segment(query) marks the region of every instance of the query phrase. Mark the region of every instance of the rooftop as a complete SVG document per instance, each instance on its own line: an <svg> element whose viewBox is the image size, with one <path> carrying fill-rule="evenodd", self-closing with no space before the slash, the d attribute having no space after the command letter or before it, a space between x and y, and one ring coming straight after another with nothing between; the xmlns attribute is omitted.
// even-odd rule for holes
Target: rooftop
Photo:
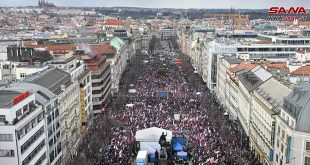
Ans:
<svg viewBox="0 0 310 165"><path fill-rule="evenodd" d="M7 108L14 98L20 95L22 93L18 92L9 90L0 90L0 108Z"/></svg>
<svg viewBox="0 0 310 165"><path fill-rule="evenodd" d="M56 94L60 94L61 92L61 86L64 85L65 85L66 88L71 82L71 78L70 74L57 68L50 68L40 72L39 72L30 76L23 80L26 82L33 83L44 87Z"/></svg>
<svg viewBox="0 0 310 165"><path fill-rule="evenodd" d="M301 132L310 133L310 119L309 121L310 115L310 108L309 110L310 104L310 83L308 82L304 82L306 83L301 83L298 87L294 88L292 92L286 97L285 98L283 106L285 111L286 111L293 115L296 119L296 130Z"/></svg>
<svg viewBox="0 0 310 165"><path fill-rule="evenodd" d="M106 19L104 22L105 25L119 25L117 26L123 25L123 22L121 20L117 19Z"/></svg>
<svg viewBox="0 0 310 165"><path fill-rule="evenodd" d="M233 64L240 64L241 60L234 56L227 56L223 58L228 62L228 63L232 65Z"/></svg>
<svg viewBox="0 0 310 165"><path fill-rule="evenodd" d="M303 66L297 69L290 74L294 75L310 75L310 65L306 66Z"/></svg>
<svg viewBox="0 0 310 165"><path fill-rule="evenodd" d="M270 78L272 77L272 75L264 69L259 66L257 66L250 71L245 73L240 76L239 75L239 79L249 92L257 88L258 87Z"/></svg>
<svg viewBox="0 0 310 165"><path fill-rule="evenodd" d="M236 66L229 69L231 72L238 72L238 71L246 69L247 70L251 70L257 65L246 62L241 62L240 64Z"/></svg>

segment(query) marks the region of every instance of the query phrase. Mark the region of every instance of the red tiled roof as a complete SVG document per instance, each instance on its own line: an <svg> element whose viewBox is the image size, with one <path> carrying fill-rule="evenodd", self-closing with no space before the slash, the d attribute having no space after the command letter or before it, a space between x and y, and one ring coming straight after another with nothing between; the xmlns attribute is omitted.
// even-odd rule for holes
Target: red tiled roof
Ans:
<svg viewBox="0 0 310 165"><path fill-rule="evenodd" d="M233 19L234 23L248 23L250 21L249 18L245 17L245 18L234 17L236 18Z"/></svg>
<svg viewBox="0 0 310 165"><path fill-rule="evenodd" d="M299 50L296 52L303 54L310 53L309 51L303 50Z"/></svg>
<svg viewBox="0 0 310 165"><path fill-rule="evenodd" d="M292 72L292 75L310 75L310 66L303 66L299 68Z"/></svg>
<svg viewBox="0 0 310 165"><path fill-rule="evenodd" d="M117 19L106 19L104 23L106 25L123 25L123 22L121 20Z"/></svg>
<svg viewBox="0 0 310 165"><path fill-rule="evenodd" d="M288 68L286 64L287 63L270 63L266 65L268 66L266 67L271 68L278 68L279 69Z"/></svg>
<svg viewBox="0 0 310 165"><path fill-rule="evenodd" d="M243 69L248 69L249 70L253 69L256 65L257 64L245 63L247 62L243 62L241 63L236 66L229 69L231 72L236 72Z"/></svg>
<svg viewBox="0 0 310 165"><path fill-rule="evenodd" d="M102 55L109 54L113 54L117 51L109 44L105 43L106 44L89 45L90 48L92 52L98 54Z"/></svg>
<svg viewBox="0 0 310 165"><path fill-rule="evenodd" d="M286 63L271 63L267 64L267 67L270 68L280 69L285 72L289 73L289 68L288 68Z"/></svg>

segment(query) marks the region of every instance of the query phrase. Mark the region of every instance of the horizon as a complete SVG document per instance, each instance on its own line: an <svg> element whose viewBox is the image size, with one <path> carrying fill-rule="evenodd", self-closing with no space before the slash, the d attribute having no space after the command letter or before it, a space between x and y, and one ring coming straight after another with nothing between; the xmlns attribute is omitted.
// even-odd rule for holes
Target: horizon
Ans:
<svg viewBox="0 0 310 165"><path fill-rule="evenodd" d="M310 9L310 0L301 0L287 1L283 4L283 0L258 0L254 2L250 0L158 0L154 1L148 0L91 0L87 1L81 0L48 0L49 3L54 3L58 7L74 7L83 8L81 7L98 8L137 8L160 9L231 9L232 6L235 9L268 9L273 6L289 8L290 7L303 7L306 9ZM2 0L0 3L0 7L16 7L20 8L27 7L36 7L38 3L38 0Z"/></svg>

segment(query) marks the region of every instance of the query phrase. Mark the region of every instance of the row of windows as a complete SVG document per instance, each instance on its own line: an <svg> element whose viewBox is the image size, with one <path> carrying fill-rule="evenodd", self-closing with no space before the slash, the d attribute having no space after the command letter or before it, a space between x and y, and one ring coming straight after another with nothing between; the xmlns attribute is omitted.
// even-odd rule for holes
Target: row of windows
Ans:
<svg viewBox="0 0 310 165"><path fill-rule="evenodd" d="M56 108L55 113L53 111L51 115L50 113L47 118L47 123L48 125L53 121L51 120L55 120L55 117L56 119L59 115L59 110L57 109Z"/></svg>
<svg viewBox="0 0 310 165"><path fill-rule="evenodd" d="M253 51L257 52L261 51L262 52L277 51L296 51L296 48L237 48L237 51L240 52L245 52L249 51L249 52Z"/></svg>
<svg viewBox="0 0 310 165"><path fill-rule="evenodd" d="M4 142L13 141L13 135L11 134L0 134L0 142Z"/></svg>
<svg viewBox="0 0 310 165"><path fill-rule="evenodd" d="M305 157L305 165L310 165L310 157Z"/></svg>
<svg viewBox="0 0 310 165"><path fill-rule="evenodd" d="M34 165L41 165L42 163L46 158L46 153L44 153Z"/></svg>
<svg viewBox="0 0 310 165"><path fill-rule="evenodd" d="M57 156L61 151L61 144L60 142L58 146L57 144L57 152L56 149L50 152L49 157L50 161L50 165L54 160L56 156L57 158Z"/></svg>
<svg viewBox="0 0 310 165"><path fill-rule="evenodd" d="M21 153L23 153L37 140L44 132L44 126L42 127L29 139L21 146Z"/></svg>
<svg viewBox="0 0 310 165"><path fill-rule="evenodd" d="M14 151L15 150L0 150L0 157L14 157L15 156Z"/></svg>
<svg viewBox="0 0 310 165"><path fill-rule="evenodd" d="M99 90L93 90L92 92L93 96L95 94L101 94L107 87L106 87L108 83L109 85L110 81L106 81L102 86L103 87ZM108 88L109 88L110 87L108 87Z"/></svg>
<svg viewBox="0 0 310 165"><path fill-rule="evenodd" d="M17 131L17 138L20 139L24 136L32 129L40 122L44 119L44 114L43 112L41 113L36 117L28 123L21 129Z"/></svg>
<svg viewBox="0 0 310 165"><path fill-rule="evenodd" d="M45 145L45 140L43 139L39 145L24 159L22 163L22 165L26 165L30 163L31 161L39 152Z"/></svg>
<svg viewBox="0 0 310 165"><path fill-rule="evenodd" d="M107 66L104 70L104 71L101 72L100 75L91 75L91 78L94 79L98 79L102 78L105 73L111 68Z"/></svg>
<svg viewBox="0 0 310 165"><path fill-rule="evenodd" d="M108 75L104 78L105 79L100 82L92 83L92 87L102 86L102 84L108 80L109 78L110 80L110 73L108 73Z"/></svg>

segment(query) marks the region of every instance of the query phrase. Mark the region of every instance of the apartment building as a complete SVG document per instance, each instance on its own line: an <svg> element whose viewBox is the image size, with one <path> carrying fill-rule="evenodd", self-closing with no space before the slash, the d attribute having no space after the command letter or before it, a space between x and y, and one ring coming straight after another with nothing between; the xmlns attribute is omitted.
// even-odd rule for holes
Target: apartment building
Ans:
<svg viewBox="0 0 310 165"><path fill-rule="evenodd" d="M170 40L173 36L174 38L175 33L174 35L174 28L169 26L165 27L163 27L160 29L161 33L161 39L166 40Z"/></svg>
<svg viewBox="0 0 310 165"><path fill-rule="evenodd" d="M225 92L226 98L224 102L224 106L226 107L229 114L230 114L229 117L235 120L240 119L239 115L240 113L240 107L239 103L241 102L239 85L239 81L238 77L245 73L250 71L251 70L255 67L255 65L250 63L245 62L241 62L241 63L228 69L227 72L228 78L227 76L226 83L226 90Z"/></svg>
<svg viewBox="0 0 310 165"><path fill-rule="evenodd" d="M38 105L35 94L33 91L25 89L12 89L8 88L2 88L0 91L0 152L0 158L1 164L18 164L23 165L32 164L36 165L43 164L47 164L47 160L46 133L45 135L46 130L44 116L44 111L42 106Z"/></svg>
<svg viewBox="0 0 310 165"><path fill-rule="evenodd" d="M288 95L291 91L291 89L283 84L279 81L273 78L270 78L265 82L253 91L252 96L252 111L250 119L250 145L255 153L258 159L264 164L273 164L274 159L275 134L276 116L280 113L284 99L284 97Z"/></svg>
<svg viewBox="0 0 310 165"><path fill-rule="evenodd" d="M91 45L92 52L88 53L82 52L76 52L76 56L81 60L83 60L87 68L90 72L92 78L85 78L80 80L80 94L81 100L87 98L92 98L92 107L93 113L101 113L110 98L111 94L111 69L110 64L107 60L108 57L113 57L115 50L108 44L103 44L99 45ZM86 102L85 105L81 104L81 107L87 106ZM91 82L91 87L87 84ZM85 115L88 116L87 112ZM89 112L89 107L88 110ZM83 112L82 115L83 117Z"/></svg>
<svg viewBox="0 0 310 165"><path fill-rule="evenodd" d="M71 127L77 127L78 122L76 122L73 116L66 118L62 117L69 111L69 114L73 113L74 115L77 111L69 109L76 101L70 99L72 93L78 91L73 88L70 74L55 67L51 67L47 69L23 80L26 82L36 84L45 88L55 94L56 100L51 104L47 105L45 114L46 118L46 124L48 133L47 143L48 141L48 152L49 164L53 165L56 164L61 164L63 152L62 153L63 147L67 150L71 151L70 150L72 146L61 143L65 141L75 142L75 139L72 137L76 137L77 132L67 131L74 129ZM71 124L68 129L66 123ZM49 98L48 95L44 97Z"/></svg>
<svg viewBox="0 0 310 165"><path fill-rule="evenodd" d="M219 57L217 68L217 73L216 88L215 92L219 101L220 101L221 105L225 105L226 96L229 96L227 95L226 94L226 90L228 85L227 80L228 82L228 70L229 68L233 68L237 65L240 64L241 61L234 56L221 56L223 57Z"/></svg>
<svg viewBox="0 0 310 165"><path fill-rule="evenodd" d="M309 118L310 96L310 82L303 82L294 88L284 99L281 111L277 116L276 114L275 135L274 164L278 165L283 164L308 164L310 161L310 131Z"/></svg>
<svg viewBox="0 0 310 165"><path fill-rule="evenodd" d="M111 40L110 44L116 51L115 55L113 56L109 56L107 57L107 61L110 62L111 66L111 76L112 84L111 89L112 95L118 93L120 80L121 78L122 73L124 72L127 65L128 56L126 50L126 45L120 38L116 37Z"/></svg>
<svg viewBox="0 0 310 165"><path fill-rule="evenodd" d="M81 119L80 100L80 92L78 80L78 76L84 71L85 67L83 62L78 62L75 56L73 56L73 51L64 55L59 55L54 57L50 64L53 65L59 69L70 74L71 82L67 87L62 86L62 93L59 99L59 101L64 104L60 104L60 120L62 140L62 148L63 152L62 161L63 165L72 155L75 155L80 139L80 133L82 125ZM90 96L88 101L87 99L86 102L91 101Z"/></svg>

